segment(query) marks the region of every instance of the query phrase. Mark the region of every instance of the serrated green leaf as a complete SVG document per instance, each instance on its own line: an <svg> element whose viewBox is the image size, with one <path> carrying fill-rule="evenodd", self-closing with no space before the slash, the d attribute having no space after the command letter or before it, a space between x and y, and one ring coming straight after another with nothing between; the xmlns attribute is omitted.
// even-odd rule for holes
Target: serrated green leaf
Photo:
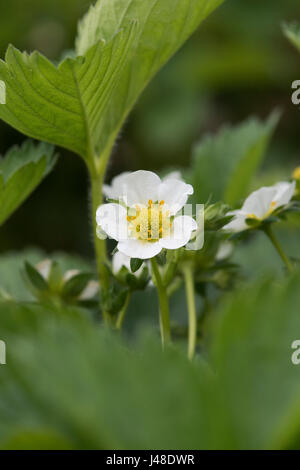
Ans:
<svg viewBox="0 0 300 470"><path fill-rule="evenodd" d="M43 143L35 146L32 142L27 141L20 147L13 147L0 161L0 225L4 223L10 216L32 192L42 180L52 169L56 159L53 156L53 147Z"/></svg>
<svg viewBox="0 0 300 470"><path fill-rule="evenodd" d="M283 25L283 31L285 35L296 48L300 51L300 24L297 22L291 22L293 23Z"/></svg>
<svg viewBox="0 0 300 470"><path fill-rule="evenodd" d="M42 55L36 52L30 55L22 53L10 45L6 54L6 62L0 61L0 77L6 83L7 95L7 103L0 107L0 117L18 130L32 137L59 145L74 151L84 158L101 153L100 146L100 141L108 124L109 116L106 114L110 105L110 100L121 78L121 73L128 55L133 54L133 47L134 31L137 25L134 21L128 28L122 30L106 44L100 41L88 50L84 57L67 58L56 67Z"/></svg>
<svg viewBox="0 0 300 470"><path fill-rule="evenodd" d="M226 127L220 130L216 136L207 136L195 148L193 154L193 166L188 178L194 186L195 192L194 197L198 204L206 200L211 195L213 201L223 200L229 204L233 204L247 195L249 185L264 156L268 144L279 118L278 113L274 112L265 122L252 118L241 124L235 127Z"/></svg>
<svg viewBox="0 0 300 470"><path fill-rule="evenodd" d="M92 7L81 23L77 40L77 53L83 57L68 58L56 67L37 51L30 55L22 53L10 45L6 55L6 62L0 61L0 79L6 83L7 95L7 104L0 107L0 118L27 135L65 147L88 159L109 153L115 139L126 117L143 89L156 72L176 51L196 28L223 0L150 0L146 2L137 0L102 0Z"/></svg>

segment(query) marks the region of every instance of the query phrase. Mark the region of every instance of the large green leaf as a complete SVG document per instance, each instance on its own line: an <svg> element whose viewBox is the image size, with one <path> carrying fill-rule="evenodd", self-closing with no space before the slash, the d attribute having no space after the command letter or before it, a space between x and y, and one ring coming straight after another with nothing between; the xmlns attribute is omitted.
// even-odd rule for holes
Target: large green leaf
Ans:
<svg viewBox="0 0 300 470"><path fill-rule="evenodd" d="M292 364L292 343L300 338L300 317L299 312L300 296L299 287L300 277L299 272L295 277L281 283L264 281L251 288L246 287L232 297L230 303L225 307L214 343L215 365L219 375L219 387L222 392L222 398L227 407L233 432L238 448L267 449L278 449L296 446L300 449L300 367Z"/></svg>
<svg viewBox="0 0 300 470"><path fill-rule="evenodd" d="M211 196L213 201L223 200L230 204L234 204L241 198L247 195L249 185L265 154L266 149L272 134L278 121L278 113L273 113L265 122L252 118L237 126L223 128L214 136L207 136L194 148L193 157L192 169L189 174L189 179L193 185L195 190L195 200L199 203L204 203Z"/></svg>
<svg viewBox="0 0 300 470"><path fill-rule="evenodd" d="M175 52L208 14L222 2L222 0L157 0L142 1L138 0L102 0L91 9L81 24L77 44L77 51L80 56L74 59L69 58L60 63L57 68L43 56L36 52L31 55L22 53L10 45L6 55L6 62L0 61L0 79L6 83L7 103L0 106L0 117L18 130L30 136L66 147L86 158L90 158L94 155L98 156L110 149L117 134L128 113L142 90L154 74Z"/></svg>
<svg viewBox="0 0 300 470"><path fill-rule="evenodd" d="M32 137L51 142L68 148L79 154L84 158L95 152L99 152L99 140L102 135L104 122L103 117L120 78L121 71L128 54L132 54L133 34L137 24L133 23L130 27L120 32L110 41L105 45L101 40L89 50L84 57L79 57L74 59L68 58L61 63L57 68L43 56L37 52L30 55L20 52L12 46L9 47L6 56L6 62L0 62L0 78L6 82L7 98L6 105L0 106L0 117L22 132Z"/></svg>
<svg viewBox="0 0 300 470"><path fill-rule="evenodd" d="M172 346L162 351L159 342L142 335L137 344L128 346L118 335L109 334L88 320L84 311L77 309L7 303L0 303L0 335L7 345L7 366L1 366L0 383L0 448L47 448L148 449L238 449L299 448L300 424L300 382L299 367L292 364L292 343L299 338L300 326L299 308L300 298L300 273L282 282L263 281L229 296L211 327L209 338L213 338L210 358L211 368L199 357L193 364L185 358L185 353Z"/></svg>
<svg viewBox="0 0 300 470"><path fill-rule="evenodd" d="M116 337L100 331L98 327L87 322L80 313L72 310L51 312L49 308L0 304L0 329L2 338L7 344L7 365L1 369L0 382L0 448L23 446L39 446L46 429L50 435L64 436L67 447L106 449L194 448L210 447L207 420L214 417L207 414L206 397L214 395L212 390L208 391L212 380L202 364L191 364L182 353L172 350L163 354L159 342L144 339L140 346L140 352L132 352ZM217 443L219 434L217 430L213 438ZM29 443L28 434L34 439ZM225 436L223 445L228 441Z"/></svg>
<svg viewBox="0 0 300 470"><path fill-rule="evenodd" d="M22 203L26 199L53 167L55 160L53 156L53 147L47 144L34 145L31 141L27 141L20 147L13 147L0 161L0 225L4 223L8 218Z"/></svg>

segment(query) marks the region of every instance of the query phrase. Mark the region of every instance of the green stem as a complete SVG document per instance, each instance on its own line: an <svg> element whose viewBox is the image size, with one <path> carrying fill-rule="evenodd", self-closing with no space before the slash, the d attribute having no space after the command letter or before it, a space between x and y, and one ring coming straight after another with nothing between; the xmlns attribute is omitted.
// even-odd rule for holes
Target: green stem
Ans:
<svg viewBox="0 0 300 470"><path fill-rule="evenodd" d="M179 289L182 284L182 278L180 277L178 277L174 279L170 285L168 285L167 290L167 295L169 299L178 289Z"/></svg>
<svg viewBox="0 0 300 470"><path fill-rule="evenodd" d="M195 298L193 271L192 267L188 263L183 268L183 273L185 281L186 292L188 311L189 324L188 335L188 357L191 361L194 356L196 348L197 334L197 318Z"/></svg>
<svg viewBox="0 0 300 470"><path fill-rule="evenodd" d="M263 229L265 230L264 231L268 237L278 253L286 267L289 273L292 273L294 270L293 265L291 261L285 253L282 248L274 234L272 230L270 225Z"/></svg>
<svg viewBox="0 0 300 470"><path fill-rule="evenodd" d="M116 328L119 330L123 329L122 328L125 316L129 303L131 295L130 291L129 293L128 291L127 296L124 305L118 316L116 324Z"/></svg>
<svg viewBox="0 0 300 470"><path fill-rule="evenodd" d="M163 283L165 287L168 287L171 282L175 276L179 258L180 254L180 250L173 250L171 253L171 258L169 262L165 273L163 277Z"/></svg>
<svg viewBox="0 0 300 470"><path fill-rule="evenodd" d="M106 249L106 244L105 240L101 240L97 235L97 231L96 212L98 207L103 203L102 190L103 183L103 179L102 175L96 176L92 175L91 178L91 186L92 208L92 217L93 227L94 243L96 259L99 278L101 289L108 289L109 282L108 273L105 264L107 258Z"/></svg>
<svg viewBox="0 0 300 470"><path fill-rule="evenodd" d="M156 283L158 294L160 310L160 321L161 337L163 346L171 340L170 316L169 311L168 298L166 290L164 286L157 262L156 262L155 258L152 258L151 261L152 272L154 276Z"/></svg>
<svg viewBox="0 0 300 470"><path fill-rule="evenodd" d="M98 208L103 202L103 186L106 169L108 163L111 147L99 158L92 155L90 155L88 166L90 176L91 188L92 216L94 247L97 267L100 287L103 293L109 289L109 274L105 265L107 260L106 241L101 239L97 235L97 231L96 212ZM106 324L111 324L110 315L102 309L103 317Z"/></svg>

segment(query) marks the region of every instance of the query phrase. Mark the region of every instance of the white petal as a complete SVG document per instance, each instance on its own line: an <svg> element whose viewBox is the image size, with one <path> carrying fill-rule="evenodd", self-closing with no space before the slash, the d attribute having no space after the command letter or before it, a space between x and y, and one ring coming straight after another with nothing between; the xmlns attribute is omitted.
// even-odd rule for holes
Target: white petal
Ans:
<svg viewBox="0 0 300 470"><path fill-rule="evenodd" d="M192 195L194 191L192 186L182 181L175 179L167 179L162 182L159 188L158 197L158 202L163 200L170 211L171 214L174 215L180 210L181 210L186 203L188 199L189 195Z"/></svg>
<svg viewBox="0 0 300 470"><path fill-rule="evenodd" d="M97 210L96 215L96 219L97 223L106 234L110 237L118 241L126 239L128 237L127 228L127 213L126 209L118 204L112 203L100 205Z"/></svg>
<svg viewBox="0 0 300 470"><path fill-rule="evenodd" d="M124 265L129 271L130 269L130 257L118 251L118 252L113 255L112 262L112 270L115 275L117 275Z"/></svg>
<svg viewBox="0 0 300 470"><path fill-rule="evenodd" d="M98 292L99 290L99 283L95 281L90 281L82 292L79 297L79 300L83 300L81 301L93 299Z"/></svg>
<svg viewBox="0 0 300 470"><path fill-rule="evenodd" d="M158 200L158 189L161 183L159 176L152 172L148 171L141 170L132 173L126 177L124 184L124 192L123 196L128 206L133 206L136 204L141 204L147 206L150 199L154 202Z"/></svg>
<svg viewBox="0 0 300 470"><path fill-rule="evenodd" d="M187 216L179 216L174 219L173 226L174 230L170 237L162 238L159 242L162 247L168 249L177 249L181 247L186 245L189 241L191 237L192 232L197 229L197 224L195 220L191 217Z"/></svg>
<svg viewBox="0 0 300 470"><path fill-rule="evenodd" d="M294 180L292 183L284 182L280 182L275 185L276 191L276 193L274 201L277 202L277 207L283 206L289 203L293 196L295 191L296 186L296 182Z"/></svg>
<svg viewBox="0 0 300 470"><path fill-rule="evenodd" d="M103 185L103 192L105 196L111 199L116 199L116 200L124 194L125 189L125 185L127 178L130 173L131 172L124 172L112 179L111 185Z"/></svg>
<svg viewBox="0 0 300 470"><path fill-rule="evenodd" d="M50 272L52 265L52 260L48 259L45 259L37 264L35 267L36 269L41 275L45 280L48 280L50 273Z"/></svg>
<svg viewBox="0 0 300 470"><path fill-rule="evenodd" d="M118 250L124 254L132 258L149 259L156 256L162 249L159 242L151 242L143 241L135 239L130 239L128 240L120 241L118 244Z"/></svg>
<svg viewBox="0 0 300 470"><path fill-rule="evenodd" d="M223 227L223 230L231 232L240 232L250 228L249 227L246 222L247 216L247 215L244 211L238 210L236 211L232 211L227 213L228 216L233 215L234 219L228 223L228 224Z"/></svg>
<svg viewBox="0 0 300 470"><path fill-rule="evenodd" d="M170 179L174 179L176 180L183 181L183 179L180 171L173 171L169 173L163 178L163 181L166 181Z"/></svg>
<svg viewBox="0 0 300 470"><path fill-rule="evenodd" d="M232 254L233 250L233 243L229 242L222 242L219 247L218 251L216 255L216 259L217 261L221 261L226 259Z"/></svg>
<svg viewBox="0 0 300 470"><path fill-rule="evenodd" d="M74 269L66 271L63 277L63 280L66 282L72 278L80 273L81 272L77 269Z"/></svg>
<svg viewBox="0 0 300 470"><path fill-rule="evenodd" d="M246 200L242 208L242 209L247 215L254 214L257 218L262 219L270 212L271 205L274 200L276 193L276 189L273 185L272 187L263 187L256 191L251 194Z"/></svg>

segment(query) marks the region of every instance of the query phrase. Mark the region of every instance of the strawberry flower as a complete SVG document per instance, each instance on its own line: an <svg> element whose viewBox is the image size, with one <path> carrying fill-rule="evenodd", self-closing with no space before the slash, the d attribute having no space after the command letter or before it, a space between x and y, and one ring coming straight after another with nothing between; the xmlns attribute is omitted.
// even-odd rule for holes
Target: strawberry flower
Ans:
<svg viewBox="0 0 300 470"><path fill-rule="evenodd" d="M224 227L224 230L232 232L240 232L252 227L247 222L247 220L252 219L258 223L262 222L271 216L276 211L280 208L286 206L291 200L294 194L296 185L295 181L291 183L285 182L281 182L269 187L263 187L251 194L245 201L241 209L229 212L226 214L234 216L233 220Z"/></svg>
<svg viewBox="0 0 300 470"><path fill-rule="evenodd" d="M186 203L189 195L193 194L193 187L178 179L169 178L162 181L154 172L140 170L123 176L112 184L113 189L118 192L119 203L110 203L101 205L98 209L96 215L97 225L110 237L118 241L117 250L130 258L151 259L160 253L162 249L177 249L184 246L189 242L192 232L197 229L197 224L191 216L178 215ZM121 186L123 192L119 192Z"/></svg>

